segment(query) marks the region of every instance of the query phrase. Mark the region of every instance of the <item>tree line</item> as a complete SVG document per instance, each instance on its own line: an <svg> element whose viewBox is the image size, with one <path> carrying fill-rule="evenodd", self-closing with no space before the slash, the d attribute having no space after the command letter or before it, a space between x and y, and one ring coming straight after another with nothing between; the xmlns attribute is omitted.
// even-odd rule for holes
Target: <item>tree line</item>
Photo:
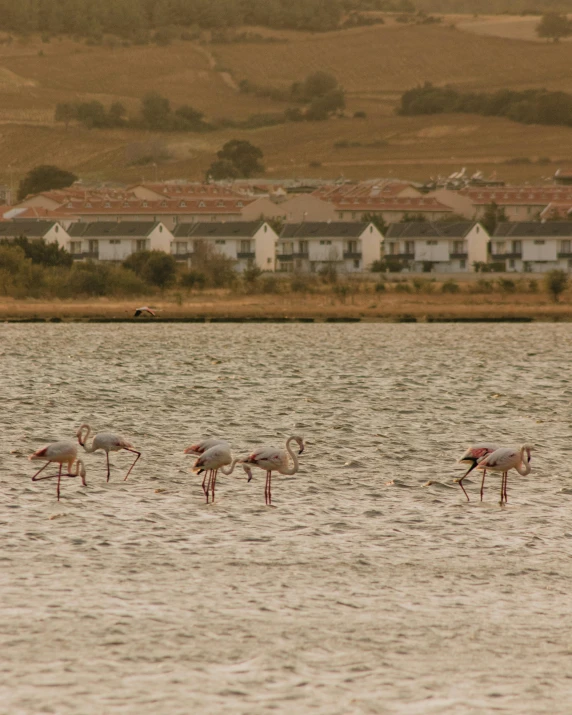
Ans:
<svg viewBox="0 0 572 715"><path fill-rule="evenodd" d="M136 40L151 30L171 26L197 26L205 29L231 27L247 25L299 30L326 31L338 28L346 12L371 7L375 9L409 9L413 7L410 0L25 0L18 2L11 0L0 0L0 29L21 33L41 32L51 34L69 34L86 37L97 37L106 33Z"/></svg>
<svg viewBox="0 0 572 715"><path fill-rule="evenodd" d="M402 96L397 113L404 116L449 113L466 113L504 117L521 123L530 124L557 125L572 126L572 95L564 92L539 89L516 91L505 89L490 93L461 92L449 86L437 87L429 83L407 91Z"/></svg>

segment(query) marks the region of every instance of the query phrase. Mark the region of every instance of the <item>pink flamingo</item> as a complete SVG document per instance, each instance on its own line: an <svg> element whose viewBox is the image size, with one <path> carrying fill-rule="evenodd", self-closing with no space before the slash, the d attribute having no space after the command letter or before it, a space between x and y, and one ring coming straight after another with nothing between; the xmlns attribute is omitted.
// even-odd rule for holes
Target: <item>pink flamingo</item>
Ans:
<svg viewBox="0 0 572 715"><path fill-rule="evenodd" d="M241 460L238 458L233 459L228 444L221 442L204 451L202 455L197 459L192 469L199 474L203 471L205 471L202 487L208 504L209 498L209 487L211 490L212 503L215 499L216 477L219 470L225 475L229 475L233 472L236 465ZM243 464L243 469L247 473L248 477L247 481L250 482L252 475L250 468ZM208 481L205 489L205 481L208 475ZM229 469L225 469L226 465L230 465Z"/></svg>
<svg viewBox="0 0 572 715"><path fill-rule="evenodd" d="M483 458L492 453L499 448L498 444L484 442L486 443L478 443L467 448L466 452L462 456L458 461L460 463L468 463L471 465L465 474L458 481L459 485L462 489L468 501L470 501L469 497L463 486L462 482L469 473L476 468L479 463ZM481 502L483 498L484 484L486 474L486 470L484 470L482 479L480 496Z"/></svg>
<svg viewBox="0 0 572 715"><path fill-rule="evenodd" d="M126 480L142 453L137 451L126 439L116 434L108 432L97 433L94 437L90 447L85 443L91 431L90 425L84 423L80 427L76 434L79 444L83 447L86 452L94 452L101 449L106 452L107 466L107 477L106 481L109 482L110 476L110 471L109 452L124 450L132 452L137 455L135 459L124 478ZM82 432L86 429L85 436Z"/></svg>
<svg viewBox="0 0 572 715"><path fill-rule="evenodd" d="M501 486L501 497L500 506L507 502L507 493L508 471L513 468L522 476L528 475L531 471L531 455L532 445L524 444L518 451L513 448L499 448L478 463L477 469L495 471L502 473Z"/></svg>
<svg viewBox="0 0 572 715"><path fill-rule="evenodd" d="M302 438L298 436L291 436L287 440L284 448L278 448L271 446L263 446L256 449L247 458L243 460L243 464L251 464L265 470L266 472L265 503L271 506L271 483L272 471L276 471L285 475L293 475L298 471L299 465L296 454L290 449L290 443L296 441L299 446L299 455L304 451L304 443ZM288 454L292 458L293 464L290 468L289 464Z"/></svg>
<svg viewBox="0 0 572 715"><path fill-rule="evenodd" d="M227 446L230 450L230 443L226 440L216 437L212 437L193 444L184 450L184 454L201 455L206 451L211 448L218 445L222 445ZM205 485L208 479L210 484L211 470L206 468L202 485L203 491L208 497L208 487L206 492L205 490Z"/></svg>
<svg viewBox="0 0 572 715"><path fill-rule="evenodd" d="M75 477L80 476L82 481L82 486L87 486L85 478L86 472L83 461L77 458L77 446L74 442L68 441L59 441L50 444L38 450L29 457L30 460L45 460L46 464L36 472L32 478L32 481L36 481L53 478L57 477L57 500L60 501L60 485L62 476L67 477ZM51 463L59 463L59 470L57 475L52 475L40 477L38 475ZM66 474L62 474L62 467L65 462L69 470ZM71 472L75 461L76 465L75 473Z"/></svg>

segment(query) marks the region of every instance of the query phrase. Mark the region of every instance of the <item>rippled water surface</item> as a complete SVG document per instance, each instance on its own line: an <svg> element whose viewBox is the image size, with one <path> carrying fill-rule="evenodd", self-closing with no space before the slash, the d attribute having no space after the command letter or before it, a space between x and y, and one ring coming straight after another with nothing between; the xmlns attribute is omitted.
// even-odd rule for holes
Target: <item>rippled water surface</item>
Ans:
<svg viewBox="0 0 572 715"><path fill-rule="evenodd" d="M68 715L228 713L552 713L572 711L572 482L570 475L572 325L165 325L148 323L137 325L0 325L1 405L0 522L2 536L0 558L0 712ZM215 505L207 505L182 449L200 436L227 435L237 455L260 443L278 443L292 433L302 433L307 443L299 474L273 480L274 509L264 506L264 473L256 469L253 482L220 477ZM66 479L58 505L53 481L30 482L37 465L25 457L48 441L72 437L81 421L125 434L144 454L126 483L121 480L131 460L127 452L112 455L112 480L106 485L104 453L85 455L88 487ZM453 479L463 474L455 460L470 441L484 438L517 445L530 440L535 446L530 477L510 476L508 508L499 508L499 478L491 475L482 505L476 479L466 484L472 500L468 504Z"/></svg>

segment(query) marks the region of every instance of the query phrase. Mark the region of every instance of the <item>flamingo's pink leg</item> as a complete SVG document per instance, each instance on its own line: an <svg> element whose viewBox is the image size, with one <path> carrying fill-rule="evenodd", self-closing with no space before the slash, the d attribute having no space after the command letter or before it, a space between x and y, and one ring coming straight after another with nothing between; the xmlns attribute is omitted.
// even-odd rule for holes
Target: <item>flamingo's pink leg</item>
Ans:
<svg viewBox="0 0 572 715"><path fill-rule="evenodd" d="M468 475L466 474L458 481L459 485L463 491L467 499L467 501L470 501L469 497L462 483L463 479Z"/></svg>
<svg viewBox="0 0 572 715"><path fill-rule="evenodd" d="M208 476L205 493L206 498L206 502L208 505L209 501L209 493L211 486L211 482L212 478L213 470L207 470Z"/></svg>
<svg viewBox="0 0 572 715"><path fill-rule="evenodd" d="M110 476L110 468L109 455L109 451L106 450L107 468L107 476L106 481L109 482Z"/></svg>
<svg viewBox="0 0 572 715"><path fill-rule="evenodd" d="M211 487L211 502L214 503L215 499L216 478L218 470L213 470L212 474Z"/></svg>
<svg viewBox="0 0 572 715"><path fill-rule="evenodd" d="M504 498L505 504L506 504L508 500L507 491L508 476L508 472L505 473L504 492Z"/></svg>
<svg viewBox="0 0 572 715"><path fill-rule="evenodd" d="M62 463L60 462L57 485L57 499L59 502L60 498L60 491L61 477L62 467Z"/></svg>
<svg viewBox="0 0 572 715"><path fill-rule="evenodd" d="M502 506L504 503L504 498L505 478L505 472L502 473L501 484L501 498L500 505Z"/></svg>
<svg viewBox="0 0 572 715"><path fill-rule="evenodd" d="M207 479L208 473L209 475L209 470L205 470L205 473L202 484L203 493L206 494L205 487L205 483Z"/></svg>
<svg viewBox="0 0 572 715"><path fill-rule="evenodd" d="M482 479L480 495L480 500L483 501L484 487L485 480L486 474L486 469L483 470L483 475Z"/></svg>
<svg viewBox="0 0 572 715"><path fill-rule="evenodd" d="M128 448L124 448L128 451L135 453L137 456L128 471L125 477L124 478L124 482L128 477L136 463L141 456L141 452L139 452L133 449Z"/></svg>
<svg viewBox="0 0 572 715"><path fill-rule="evenodd" d="M50 462L46 462L46 464L35 473L32 478L32 481L36 481L38 480L37 478L40 473L50 464ZM47 477L41 477L40 479L52 478L49 476Z"/></svg>

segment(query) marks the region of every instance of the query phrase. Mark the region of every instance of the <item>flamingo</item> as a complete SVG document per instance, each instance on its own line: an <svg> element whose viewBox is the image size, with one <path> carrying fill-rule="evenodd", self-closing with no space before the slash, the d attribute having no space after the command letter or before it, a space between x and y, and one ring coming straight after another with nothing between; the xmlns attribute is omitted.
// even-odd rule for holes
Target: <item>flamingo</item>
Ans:
<svg viewBox="0 0 572 715"><path fill-rule="evenodd" d="M146 306L141 306L143 307L136 308L134 313L134 317L138 317L140 315L145 312L154 317L156 316L156 312L152 309Z"/></svg>
<svg viewBox="0 0 572 715"><path fill-rule="evenodd" d="M471 465L465 474L460 478L458 482L464 493L467 498L467 501L470 501L469 497L463 486L462 482L469 473L476 468L480 460L497 450L501 446L494 443L477 443L477 444L469 446L466 451L458 461L460 463L468 463ZM484 484L486 473L486 468L483 473L480 496L482 502L483 496Z"/></svg>
<svg viewBox="0 0 572 715"><path fill-rule="evenodd" d="M209 498L209 487L211 491L212 503L215 499L216 477L219 470L225 475L229 475L234 471L235 465L241 461L238 457L233 460L228 443L221 442L205 450L202 454L196 461L192 469L199 474L205 471L202 487L208 504ZM243 468L248 476L248 483L252 478L252 474L249 466L242 464ZM205 487L205 482L208 474L208 480ZM228 465L231 466L227 469L223 468Z"/></svg>
<svg viewBox="0 0 572 715"><path fill-rule="evenodd" d="M265 503L271 506L271 481L272 471L276 471L285 475L294 475L298 470L299 465L296 454L290 449L290 443L296 441L299 446L299 455L304 451L304 442L302 438L298 436L291 436L287 440L284 448L278 448L271 446L263 446L256 449L242 462L245 464L251 464L265 470L266 472ZM293 459L293 465L289 468L289 463L288 454Z"/></svg>
<svg viewBox="0 0 572 715"><path fill-rule="evenodd" d="M97 433L94 437L90 447L85 443L91 431L90 425L84 423L80 427L76 434L79 444L83 447L86 452L94 452L101 449L106 452L107 466L107 477L106 481L109 482L110 476L109 452L124 450L132 452L137 455L135 459L124 478L126 480L142 453L138 451L124 438L114 433L108 432ZM82 434L85 429L85 435Z"/></svg>
<svg viewBox="0 0 572 715"><path fill-rule="evenodd" d="M45 460L46 464L36 472L32 478L32 482L57 477L57 500L60 501L60 485L62 476L71 477L81 476L82 486L88 486L85 479L86 473L83 461L77 458L77 446L74 442L68 441L58 441L41 448L34 453L28 458L31 460ZM59 463L59 470L57 475L52 475L41 477L37 476L51 463ZM62 475L62 465L67 462L68 470L67 474ZM71 472L75 461L76 465L75 473Z"/></svg>
<svg viewBox="0 0 572 715"><path fill-rule="evenodd" d="M220 438L212 437L193 444L184 450L184 454L201 455L207 450L217 445L222 445L227 446L230 450L230 443L226 440ZM205 485L208 476L210 483L210 468L205 471L205 476L202 484L203 492L207 495L208 489L205 493Z"/></svg>
<svg viewBox="0 0 572 715"><path fill-rule="evenodd" d="M532 446L528 444L523 444L520 450L502 447L494 451L479 462L477 469L496 471L502 473L501 486L501 506L507 502L507 491L508 471L514 468L522 476L528 475L531 471L531 454ZM525 453L527 457L525 462Z"/></svg>

